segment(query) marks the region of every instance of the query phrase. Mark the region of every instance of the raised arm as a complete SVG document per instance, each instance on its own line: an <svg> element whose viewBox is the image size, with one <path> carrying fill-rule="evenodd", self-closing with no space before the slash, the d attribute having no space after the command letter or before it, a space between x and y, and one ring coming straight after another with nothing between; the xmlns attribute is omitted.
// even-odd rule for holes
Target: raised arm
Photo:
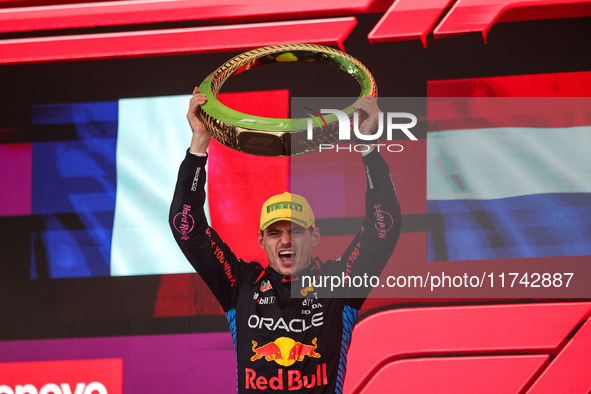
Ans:
<svg viewBox="0 0 591 394"><path fill-rule="evenodd" d="M401 209L391 177L389 167L380 153L373 148L368 152L364 153L362 159L365 169L367 187L365 199L365 217L361 228L345 252L333 267L334 271L343 273L353 279L354 276L379 276L391 255L399 238L401 227ZM360 126L360 132L367 134L373 133L378 121L379 109L376 102L373 98L366 97L358 101L355 105L358 110L365 112L366 118ZM370 292L372 288L358 288L353 292L345 291L345 295L351 295L358 300L353 303L360 305L363 300Z"/></svg>
<svg viewBox="0 0 591 394"><path fill-rule="evenodd" d="M188 260L212 291L225 311L234 307L236 297L241 265L245 263L238 259L207 222L204 211L207 152L207 148L211 139L197 113L199 106L205 102L205 97L196 87L191 98L187 117L193 133L191 145L180 167L176 186L169 213L169 221L175 240Z"/></svg>

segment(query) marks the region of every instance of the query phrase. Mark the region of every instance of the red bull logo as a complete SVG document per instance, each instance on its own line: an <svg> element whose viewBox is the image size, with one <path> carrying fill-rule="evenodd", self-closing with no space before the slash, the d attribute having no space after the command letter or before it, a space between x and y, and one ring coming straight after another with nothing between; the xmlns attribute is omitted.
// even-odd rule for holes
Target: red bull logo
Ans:
<svg viewBox="0 0 591 394"><path fill-rule="evenodd" d="M305 356L316 358L321 358L320 354L315 351L317 347L316 343L317 339L315 338L311 341L313 345L306 345L299 342L296 342L294 346L292 347L290 351L287 359L288 361L292 360L297 361L303 361Z"/></svg>
<svg viewBox="0 0 591 394"><path fill-rule="evenodd" d="M316 370L314 374L304 375L298 370L291 370L277 369L276 376L269 377L257 375L257 373L254 369L248 368L245 369L245 389L267 390L267 389L284 391L286 387L288 391L324 386L328 385L326 365L327 364L323 363L316 366Z"/></svg>
<svg viewBox="0 0 591 394"><path fill-rule="evenodd" d="M282 366L289 366L293 364L297 361L303 361L305 357L319 358L322 356L316 351L317 345L317 337L311 340L312 345L303 344L287 337L281 337L272 342L257 347L257 342L253 340L252 350L255 354L251 357L251 361L255 361L263 358L267 361L273 361Z"/></svg>
<svg viewBox="0 0 591 394"><path fill-rule="evenodd" d="M316 365L316 372L308 375L302 375L301 370L289 370L281 368L277 368L277 375L272 377L264 376L257 376L257 372L253 369L249 368L245 368L245 387L260 390L264 390L268 388L274 390L298 390L302 388L311 388L319 386L328 385L328 381L326 367L326 363ZM255 354L251 357L251 361L259 360L264 358L267 361L273 361L284 367L292 365L297 361L303 361L305 357L316 358L322 357L317 351L317 338L313 338L310 345L299 342L287 337L281 337L272 342L259 346L256 341L252 341L252 350Z"/></svg>
<svg viewBox="0 0 591 394"><path fill-rule="evenodd" d="M277 344L273 342L268 343L257 348L257 342L253 340L252 342L253 346L252 349L255 355L251 357L251 361L255 361L260 359L264 357L268 361L272 361L277 359L281 360L283 358L281 350Z"/></svg>

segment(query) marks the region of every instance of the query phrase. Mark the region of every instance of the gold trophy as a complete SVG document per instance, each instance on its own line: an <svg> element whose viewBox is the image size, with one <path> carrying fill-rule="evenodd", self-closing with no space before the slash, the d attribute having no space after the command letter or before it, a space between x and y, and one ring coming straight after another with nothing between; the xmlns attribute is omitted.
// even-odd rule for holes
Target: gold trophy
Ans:
<svg viewBox="0 0 591 394"><path fill-rule="evenodd" d="M314 129L313 138L308 139L308 118L265 118L239 112L224 105L216 98L225 81L233 75L267 64L299 61L325 63L348 73L357 80L361 88L359 97L368 96L377 97L377 88L373 77L369 71L360 61L345 53L331 47L309 44L284 44L255 49L241 54L229 60L207 77L199 87L199 91L207 96L207 102L201 106L200 115L208 131L214 139L230 148L252 154L264 156L285 156L298 155L316 151L320 144L330 144L338 142L338 121L333 115L325 116L327 127ZM350 118L356 110L351 105L343 110Z"/></svg>

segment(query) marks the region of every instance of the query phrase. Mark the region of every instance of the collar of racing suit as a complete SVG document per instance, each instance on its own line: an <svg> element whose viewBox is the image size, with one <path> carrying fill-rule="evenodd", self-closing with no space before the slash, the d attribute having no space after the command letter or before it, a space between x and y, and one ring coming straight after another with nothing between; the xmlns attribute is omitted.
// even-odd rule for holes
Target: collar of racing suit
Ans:
<svg viewBox="0 0 591 394"><path fill-rule="evenodd" d="M315 275L321 266L321 261L316 257L312 259L311 264L294 276L285 276L279 273L270 267L266 267L267 277L273 288L278 301L280 305L284 306L291 302L298 302L298 298L292 297L291 290L294 285L296 287L296 291L301 290L300 277L307 275L311 276Z"/></svg>

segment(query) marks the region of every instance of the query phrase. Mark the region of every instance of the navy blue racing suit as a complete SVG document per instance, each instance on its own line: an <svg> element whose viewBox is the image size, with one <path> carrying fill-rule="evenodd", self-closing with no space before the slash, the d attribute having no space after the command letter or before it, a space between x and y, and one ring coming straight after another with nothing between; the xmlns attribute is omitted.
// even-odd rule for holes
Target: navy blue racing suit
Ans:
<svg viewBox="0 0 591 394"><path fill-rule="evenodd" d="M296 277L285 277L274 270L257 262L248 262L236 257L230 248L207 223L203 208L205 197L204 187L206 178L205 165L208 157L200 157L188 153L181 165L170 211L170 223L175 239L188 260L209 287L225 312L234 342L237 360L237 381L239 393L279 393L286 392L309 393L342 393L346 367L346 359L354 325L364 298L354 297L334 298L321 296L326 288L302 287L302 277L348 276L379 275L392 253L400 234L401 220L400 207L387 165L381 154L374 150L363 158L367 178L366 215L362 227L339 259L323 261L317 258ZM292 298L291 286L298 286L303 298Z"/></svg>

